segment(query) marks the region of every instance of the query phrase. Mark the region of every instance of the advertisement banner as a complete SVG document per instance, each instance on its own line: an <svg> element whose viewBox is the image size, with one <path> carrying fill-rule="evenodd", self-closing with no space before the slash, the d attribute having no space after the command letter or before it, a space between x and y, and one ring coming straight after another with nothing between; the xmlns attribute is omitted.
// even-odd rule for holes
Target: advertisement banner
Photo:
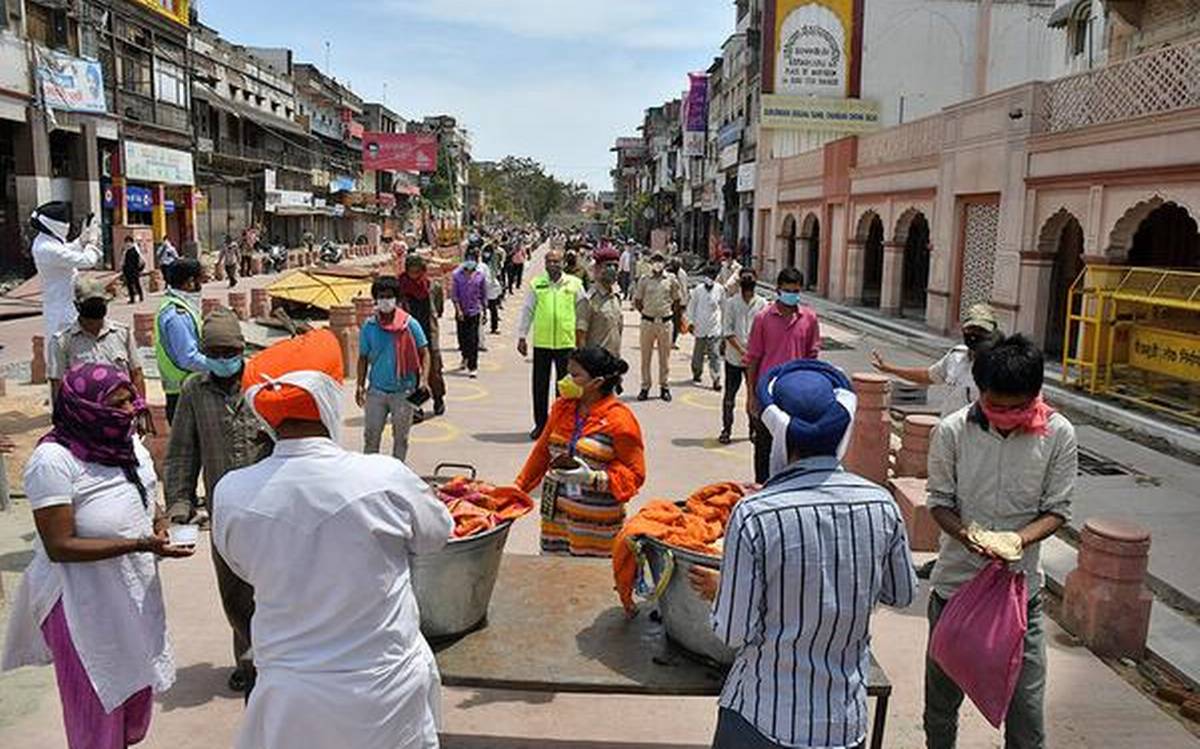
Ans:
<svg viewBox="0 0 1200 749"><path fill-rule="evenodd" d="M46 108L64 111L102 113L107 112L101 63L97 61L78 58L52 51L36 48L37 72Z"/></svg>
<svg viewBox="0 0 1200 749"><path fill-rule="evenodd" d="M313 195L308 192L270 189L265 192L265 212L274 213L291 209L309 209L314 206Z"/></svg>
<svg viewBox="0 0 1200 749"><path fill-rule="evenodd" d="M749 162L740 164L737 175L737 191L740 193L752 192L755 190L756 178L756 162Z"/></svg>
<svg viewBox="0 0 1200 749"><path fill-rule="evenodd" d="M1154 328L1134 325L1131 330L1129 356L1129 364L1138 369L1165 375L1194 383L1200 382L1200 336L1194 334L1162 328Z"/></svg>
<svg viewBox="0 0 1200 749"><path fill-rule="evenodd" d="M165 184L194 185L194 170L192 153L133 141L124 141L124 163L125 177L130 180Z"/></svg>
<svg viewBox="0 0 1200 749"><path fill-rule="evenodd" d="M877 130L880 126L880 109L877 102L857 99L827 99L811 97L795 97L763 94L760 127L770 129L794 129L832 131L847 133L861 133Z"/></svg>
<svg viewBox="0 0 1200 749"><path fill-rule="evenodd" d="M328 187L330 193L343 192L353 192L356 188L356 181L353 177L341 175L336 175L330 181Z"/></svg>
<svg viewBox="0 0 1200 749"><path fill-rule="evenodd" d="M855 13L855 0L769 0L767 34L772 37L766 46L767 67L764 71L764 92L783 95L840 98L857 95L851 84L860 63L856 58L854 35L856 24L860 22Z"/></svg>
<svg viewBox="0 0 1200 749"><path fill-rule="evenodd" d="M725 170L737 166L740 156L738 142L720 149L718 161L718 169Z"/></svg>
<svg viewBox="0 0 1200 749"><path fill-rule="evenodd" d="M705 154L705 136L708 124L708 73L689 73L689 84L684 121L684 157L699 157Z"/></svg>
<svg viewBox="0 0 1200 749"><path fill-rule="evenodd" d="M186 27L190 25L190 0L134 0L134 3L150 10L176 22Z"/></svg>
<svg viewBox="0 0 1200 749"><path fill-rule="evenodd" d="M408 171L426 173L437 172L438 140L436 134L412 133L408 134L388 133L365 133L363 137L363 164L365 170L373 170Z"/></svg>

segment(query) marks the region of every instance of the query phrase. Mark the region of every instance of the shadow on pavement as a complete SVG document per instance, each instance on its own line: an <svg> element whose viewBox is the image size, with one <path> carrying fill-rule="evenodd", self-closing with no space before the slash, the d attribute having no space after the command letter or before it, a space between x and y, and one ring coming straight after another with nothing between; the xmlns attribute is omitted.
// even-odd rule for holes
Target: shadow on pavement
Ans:
<svg viewBox="0 0 1200 749"><path fill-rule="evenodd" d="M442 749L707 749L708 745L651 743L641 742L605 742L520 738L447 734L441 734L440 741Z"/></svg>
<svg viewBox="0 0 1200 749"><path fill-rule="evenodd" d="M527 432L501 432L497 433L475 433L470 436L477 441L489 444L508 445L533 444Z"/></svg>
<svg viewBox="0 0 1200 749"><path fill-rule="evenodd" d="M494 704L519 703L530 705L542 705L549 704L554 701L555 695L549 692L541 693L523 691L501 690L477 690L470 696L456 704L456 708L464 710Z"/></svg>
<svg viewBox="0 0 1200 749"><path fill-rule="evenodd" d="M16 573L21 573L27 568L34 555L33 549L24 550L0 555L0 571Z"/></svg>
<svg viewBox="0 0 1200 749"><path fill-rule="evenodd" d="M178 669L174 686L163 694L159 701L164 711L168 712L178 709L194 708L216 700L231 700L242 701L242 695L232 692L228 687L227 682L233 670L231 666L216 667L210 661L194 664Z"/></svg>

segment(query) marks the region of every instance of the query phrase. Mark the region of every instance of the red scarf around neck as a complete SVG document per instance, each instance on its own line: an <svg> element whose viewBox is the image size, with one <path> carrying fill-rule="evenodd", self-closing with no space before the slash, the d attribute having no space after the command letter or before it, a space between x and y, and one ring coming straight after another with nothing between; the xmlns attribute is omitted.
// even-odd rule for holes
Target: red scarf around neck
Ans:
<svg viewBox="0 0 1200 749"><path fill-rule="evenodd" d="M409 327L410 314L397 307L390 323L385 323L377 318L381 329L393 334L396 348L397 377L403 378L420 374L420 359L415 340Z"/></svg>

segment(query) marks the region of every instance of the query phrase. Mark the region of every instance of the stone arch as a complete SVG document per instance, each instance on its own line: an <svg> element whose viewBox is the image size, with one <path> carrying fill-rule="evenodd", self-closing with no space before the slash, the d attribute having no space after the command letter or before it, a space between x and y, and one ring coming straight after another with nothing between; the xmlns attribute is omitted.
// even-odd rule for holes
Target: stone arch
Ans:
<svg viewBox="0 0 1200 749"><path fill-rule="evenodd" d="M1063 230L1073 221L1078 224L1083 224L1067 207L1062 206L1044 222L1038 236L1037 251L1047 255L1057 253L1059 248L1059 243Z"/></svg>
<svg viewBox="0 0 1200 749"><path fill-rule="evenodd" d="M893 313L920 320L925 317L932 258L931 253L932 227L925 211L914 206L904 211L897 220L892 234L892 247L899 252L899 267L893 272L890 283L885 279L885 294L889 296L887 306Z"/></svg>
<svg viewBox="0 0 1200 749"><path fill-rule="evenodd" d="M1115 223L1109 233L1105 254L1114 260L1124 262L1133 246L1134 236L1147 217L1160 207L1167 205L1173 205L1183 209L1194 219L1200 216L1200 212L1183 201L1157 193L1129 207Z"/></svg>
<svg viewBox="0 0 1200 749"><path fill-rule="evenodd" d="M854 238L858 243L865 243L869 238L872 226L875 221L883 222L879 213L873 209L867 209L861 214L857 223Z"/></svg>
<svg viewBox="0 0 1200 749"><path fill-rule="evenodd" d="M1050 260L1049 270L1048 295L1045 299L1046 324L1042 342L1043 350L1049 355L1056 358L1062 354L1067 330L1068 305L1070 301L1070 289L1085 267L1085 244L1083 228L1079 219L1065 207L1060 207L1043 225L1038 236L1037 252L1043 257ZM1078 299L1073 310L1078 313Z"/></svg>
<svg viewBox="0 0 1200 749"><path fill-rule="evenodd" d="M810 289L817 289L820 285L820 248L822 240L820 219L815 212L809 211L805 216L801 225L800 236L804 243L803 261L801 269L804 275L806 288Z"/></svg>
<svg viewBox="0 0 1200 749"><path fill-rule="evenodd" d="M785 214L781 224L779 236L781 248L780 254L782 262L781 267L795 267L797 256L798 223L795 213L789 212Z"/></svg>
<svg viewBox="0 0 1200 749"><path fill-rule="evenodd" d="M885 229L880 214L873 210L868 210L860 217L856 233L856 241L860 243L862 252L861 281L857 286L862 290L858 301L865 306L881 307L883 286Z"/></svg>
<svg viewBox="0 0 1200 749"><path fill-rule="evenodd" d="M898 218L895 223L892 235L892 241L897 245L903 246L907 241L911 229L915 221L919 218L924 219L928 224L928 217L925 211L915 206L909 206Z"/></svg>

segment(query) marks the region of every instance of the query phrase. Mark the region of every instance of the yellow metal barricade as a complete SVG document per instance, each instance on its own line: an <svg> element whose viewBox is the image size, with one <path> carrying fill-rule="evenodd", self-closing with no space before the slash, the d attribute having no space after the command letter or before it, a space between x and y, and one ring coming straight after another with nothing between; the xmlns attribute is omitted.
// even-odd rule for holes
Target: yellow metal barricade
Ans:
<svg viewBox="0 0 1200 749"><path fill-rule="evenodd" d="M1064 384L1095 394L1113 396L1200 426L1200 273L1165 269L1095 265L1086 267L1071 287L1068 300L1062 376Z"/></svg>

